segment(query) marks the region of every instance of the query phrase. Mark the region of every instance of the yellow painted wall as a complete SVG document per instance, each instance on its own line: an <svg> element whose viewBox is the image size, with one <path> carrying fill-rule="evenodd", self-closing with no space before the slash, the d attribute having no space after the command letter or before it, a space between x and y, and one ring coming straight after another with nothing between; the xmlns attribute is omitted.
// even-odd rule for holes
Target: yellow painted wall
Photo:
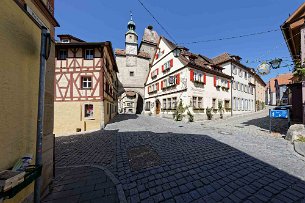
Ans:
<svg viewBox="0 0 305 203"><path fill-rule="evenodd" d="M0 117L0 171L12 167L17 160L26 153L30 153L35 155L37 108L39 70L40 56L40 43L41 33L40 29L18 6L13 0L2 0L0 8L0 42L1 46L0 53L0 59L1 63L0 72L1 77L0 84L0 106L2 107ZM19 202L33 191L33 187L29 187L18 194L15 198L4 202Z"/></svg>
<svg viewBox="0 0 305 203"><path fill-rule="evenodd" d="M12 0L1 0L0 13L0 62L1 60L0 74L2 78L0 82L0 105L2 109L0 116L0 170L11 168L18 159L27 153L35 155L36 143L36 126L37 120L38 98L39 73L40 57L41 30L25 12ZM54 46L52 42L52 48L50 57L47 63L46 86L44 127L43 148L42 192L53 179L53 152L54 148L53 143L53 101L54 67L54 57L55 53ZM33 192L33 183L11 199L4 202L20 202ZM26 0L30 7L45 23L52 33L54 33L54 26L51 25L30 0Z"/></svg>
<svg viewBox="0 0 305 203"><path fill-rule="evenodd" d="M76 133L76 128L81 128L81 132L87 131L98 130L100 129L104 122L101 110L103 109L103 102L95 102L85 101L83 102L55 102L54 110L54 121L55 119L54 128L54 132L56 136L67 135ZM93 104L93 119L88 119L84 118L84 104Z"/></svg>

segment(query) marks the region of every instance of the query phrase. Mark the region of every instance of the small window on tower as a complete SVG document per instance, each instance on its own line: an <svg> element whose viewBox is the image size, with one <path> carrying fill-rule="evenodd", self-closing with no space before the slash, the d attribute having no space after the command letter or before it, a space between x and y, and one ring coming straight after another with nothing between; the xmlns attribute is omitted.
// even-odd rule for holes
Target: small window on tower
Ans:
<svg viewBox="0 0 305 203"><path fill-rule="evenodd" d="M130 71L130 76L134 76L134 71Z"/></svg>
<svg viewBox="0 0 305 203"><path fill-rule="evenodd" d="M68 53L66 49L60 49L58 53L58 59L61 60L66 60Z"/></svg>

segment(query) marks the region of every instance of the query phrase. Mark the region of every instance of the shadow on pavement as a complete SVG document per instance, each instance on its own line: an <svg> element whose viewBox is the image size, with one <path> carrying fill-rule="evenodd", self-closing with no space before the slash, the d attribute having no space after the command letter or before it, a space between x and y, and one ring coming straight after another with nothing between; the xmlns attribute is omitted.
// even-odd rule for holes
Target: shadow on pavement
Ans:
<svg viewBox="0 0 305 203"><path fill-rule="evenodd" d="M173 133L156 133L148 131L134 132L119 132L116 130L103 130L98 135L94 134L85 137L69 138L73 141L64 140L61 150L57 150L56 159L56 163L60 165L87 164L91 163L103 165L108 164L103 159L109 160L109 156L115 164L112 171L121 183L123 187L126 198L128 202L240 202L305 202L305 182L298 178L291 175L228 145L218 141L206 135L185 134ZM129 157L128 151L140 146L149 146L160 157L160 161L152 167L139 170L132 170L130 166L133 157ZM107 146L113 150L105 152L103 146ZM80 198L89 195L85 192L80 194ZM142 163L138 156L137 162ZM111 136L106 140L102 139L108 136ZM145 161L145 157L143 154L142 160ZM54 185L61 185L59 182ZM105 153L109 153L108 155L104 156Z"/></svg>
<svg viewBox="0 0 305 203"><path fill-rule="evenodd" d="M264 117L250 120L242 123L243 124L246 126L256 126L265 130L269 131L269 127L270 123L269 116ZM272 132L280 133L281 134L286 135L288 128L288 123L287 119L272 119Z"/></svg>
<svg viewBox="0 0 305 203"><path fill-rule="evenodd" d="M163 201L170 202L191 202L195 201L200 202L243 202L247 200L250 202L297 202L305 199L305 182L295 177L230 146L215 140L206 135L183 134L169 133L156 133L144 131L142 132L118 132L118 140L121 146L117 150L117 172L118 178L123 186L127 200L131 202L136 202L140 201L147 202L159 202ZM131 157L128 157L127 151L135 147L142 146L149 146L156 151L161 158L161 164L157 166L136 171L131 170L130 165Z"/></svg>
<svg viewBox="0 0 305 203"><path fill-rule="evenodd" d="M123 121L133 119L137 119L138 117L138 115L136 114L121 114L117 115L113 118L111 120L107 125L111 124L112 123L122 122Z"/></svg>

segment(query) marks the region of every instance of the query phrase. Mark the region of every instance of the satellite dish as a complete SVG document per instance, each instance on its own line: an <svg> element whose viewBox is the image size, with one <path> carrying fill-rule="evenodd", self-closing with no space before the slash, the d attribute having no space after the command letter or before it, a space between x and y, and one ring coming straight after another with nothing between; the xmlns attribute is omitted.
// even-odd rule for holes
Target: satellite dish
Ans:
<svg viewBox="0 0 305 203"><path fill-rule="evenodd" d="M266 75L270 73L270 64L266 62L262 62L258 67L257 69L258 73L262 75Z"/></svg>

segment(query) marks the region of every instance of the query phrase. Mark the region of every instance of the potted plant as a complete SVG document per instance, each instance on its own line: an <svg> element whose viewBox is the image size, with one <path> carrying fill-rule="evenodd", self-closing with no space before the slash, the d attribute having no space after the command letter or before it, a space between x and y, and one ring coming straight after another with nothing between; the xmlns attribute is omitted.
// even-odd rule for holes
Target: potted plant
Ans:
<svg viewBox="0 0 305 203"><path fill-rule="evenodd" d="M222 101L219 101L218 103L218 107L220 115L220 118L223 119L223 113L224 109L223 111Z"/></svg>
<svg viewBox="0 0 305 203"><path fill-rule="evenodd" d="M193 122L194 120L194 115L188 110L187 114L188 116L188 120L189 122Z"/></svg>
<svg viewBox="0 0 305 203"><path fill-rule="evenodd" d="M173 117L175 121L182 121L183 117L183 113L185 112L185 108L183 107L182 100L180 100L180 101L174 112Z"/></svg>
<svg viewBox="0 0 305 203"><path fill-rule="evenodd" d="M208 120L212 120L213 115L212 114L212 108L207 107L206 109L206 113Z"/></svg>

